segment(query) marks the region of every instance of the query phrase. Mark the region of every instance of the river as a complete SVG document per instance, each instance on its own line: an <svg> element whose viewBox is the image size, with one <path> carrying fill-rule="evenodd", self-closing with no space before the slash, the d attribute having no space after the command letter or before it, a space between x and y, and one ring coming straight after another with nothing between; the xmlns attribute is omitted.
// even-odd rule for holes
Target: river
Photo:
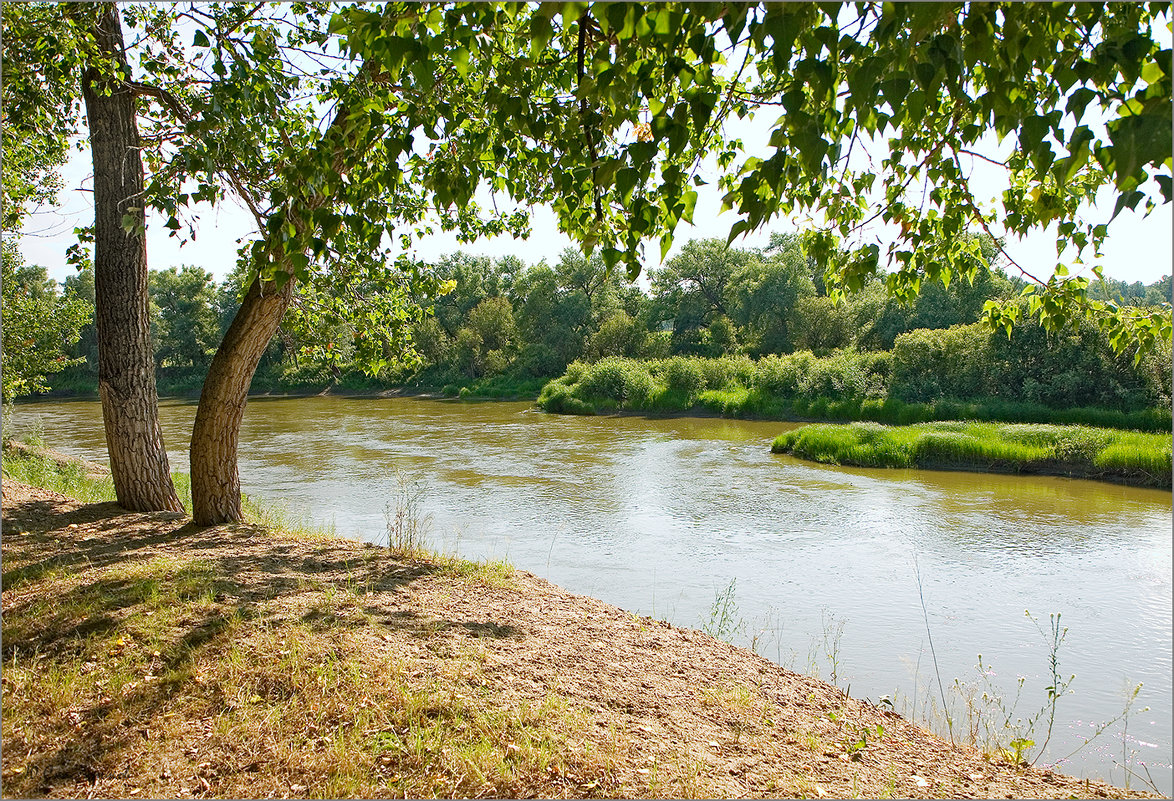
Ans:
<svg viewBox="0 0 1174 801"><path fill-rule="evenodd" d="M242 427L240 463L244 492L299 508L343 534L378 542L385 537L387 508L405 481L428 519L432 547L472 558L504 558L565 588L683 626L721 628L725 636L793 669L816 673L858 696L885 703L944 732L941 696L952 706L959 740L968 726L963 698L993 688L1009 707L1024 680L1014 718L1030 719L1047 702L1050 614L1059 613L1067 634L1058 651L1061 678L1076 677L1058 704L1055 727L1041 765L1059 760L1063 771L1125 784L1124 763L1166 795L1171 794L1171 674L1172 568L1171 493L1065 478L829 467L769 453L770 440L793 424L701 418L565 417L538 412L525 403L315 397L251 400ZM16 407L15 432L41 426L47 446L91 460L106 459L98 402L34 402ZM160 411L173 468L185 470L194 404L167 400ZM1080 749L1100 724L1122 714L1129 690L1144 684L1129 716ZM1048 715L1032 737L1042 743Z"/></svg>

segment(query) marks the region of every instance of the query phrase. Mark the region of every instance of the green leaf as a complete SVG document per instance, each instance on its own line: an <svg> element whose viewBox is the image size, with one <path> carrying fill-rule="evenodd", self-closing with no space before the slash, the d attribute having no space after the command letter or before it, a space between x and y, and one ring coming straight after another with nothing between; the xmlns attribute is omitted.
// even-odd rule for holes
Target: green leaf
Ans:
<svg viewBox="0 0 1174 801"><path fill-rule="evenodd" d="M733 224L727 239L727 245L732 244L735 239L742 234L751 229L751 224L746 220L739 220Z"/></svg>
<svg viewBox="0 0 1174 801"><path fill-rule="evenodd" d="M1119 119L1109 123L1109 135L1112 143L1116 182L1119 186L1143 168L1161 164L1170 157L1172 150L1172 125L1167 105L1165 115L1149 114Z"/></svg>
<svg viewBox="0 0 1174 801"><path fill-rule="evenodd" d="M616 175L615 182L616 188L622 200L626 201L639 180L639 172L631 168L626 168L618 171Z"/></svg>
<svg viewBox="0 0 1174 801"><path fill-rule="evenodd" d="M695 191L690 190L685 192L680 196L684 207L680 215L682 219L691 224L693 223L693 216L699 194Z"/></svg>
<svg viewBox="0 0 1174 801"><path fill-rule="evenodd" d="M455 50L452 55L454 67L458 74L463 77L467 75L469 71L469 54L468 50L462 47Z"/></svg>
<svg viewBox="0 0 1174 801"><path fill-rule="evenodd" d="M553 30L549 18L539 13L531 17L529 34L531 39L530 54L536 60L549 43L553 35Z"/></svg>

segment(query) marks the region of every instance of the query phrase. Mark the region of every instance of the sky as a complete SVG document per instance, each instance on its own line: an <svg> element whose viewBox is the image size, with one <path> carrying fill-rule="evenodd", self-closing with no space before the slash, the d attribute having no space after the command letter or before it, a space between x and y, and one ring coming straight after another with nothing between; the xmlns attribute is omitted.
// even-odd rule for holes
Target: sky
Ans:
<svg viewBox="0 0 1174 801"><path fill-rule="evenodd" d="M74 242L73 227L92 223L92 170L88 146L76 151L63 170L64 187L54 208L42 209L26 218L21 245L27 263L47 267L50 277L60 281L74 272L65 259L66 249ZM224 202L218 208L203 207L194 241L183 244L179 238L169 237L160 217L148 216L148 266L155 270L191 263L208 270L220 281L234 267L239 240L248 238L254 231L254 220L241 206ZM1101 261L1106 276L1129 282L1151 283L1170 273L1172 260L1172 206L1160 206L1150 217L1126 210L1111 224ZM524 241L502 236L461 246L453 234L437 234L418 242L414 256L429 261L457 251L494 257L516 255L529 265L544 260L553 264L572 242L558 230L556 216L548 206L532 209L532 234ZM731 211L721 215L721 194L717 187L716 165L711 164L700 173L710 184L700 188L693 226L681 223L669 259L691 238L726 237L736 217ZM1054 227L1007 243L1007 251L1017 262L1039 279L1052 275L1056 262ZM1005 184L999 169L976 162L971 182L978 200L994 198ZM773 119L768 113L734 130L746 143L748 153L767 152L766 142ZM802 221L778 219L768 228L746 235L733 243L741 248L765 246L772 231L801 231ZM1109 221L1114 200L1106 193L1096 208L1087 210L1094 221ZM647 248L646 271L659 265L659 246L652 242ZM886 233L879 228L876 235L883 239Z"/></svg>

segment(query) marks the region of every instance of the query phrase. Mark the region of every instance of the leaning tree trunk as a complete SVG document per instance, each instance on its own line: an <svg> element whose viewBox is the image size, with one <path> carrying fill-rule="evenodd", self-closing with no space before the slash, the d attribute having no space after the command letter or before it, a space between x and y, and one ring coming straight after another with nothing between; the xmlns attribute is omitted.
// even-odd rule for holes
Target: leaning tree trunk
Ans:
<svg viewBox="0 0 1174 801"><path fill-rule="evenodd" d="M279 290L274 282L264 282L258 277L253 282L211 363L201 394L194 424L190 450L190 467L194 521L199 525L212 525L238 521L242 518L240 484L237 460L240 428L253 375L293 296L294 280L290 278Z"/></svg>
<svg viewBox="0 0 1174 801"><path fill-rule="evenodd" d="M95 288L95 320L98 342L99 390L112 475L118 504L131 511L184 510L173 486L158 417L153 348L150 338L143 177L133 93L124 83L91 67L83 73L82 86L93 154L95 219L94 242ZM106 2L98 9L93 34L99 48L126 74L126 63L121 26L116 6Z"/></svg>
<svg viewBox="0 0 1174 801"><path fill-rule="evenodd" d="M266 347L277 330L294 294L295 282L289 262L277 266L286 279L282 284L255 278L212 360L201 394L194 423L190 451L190 468L194 523L205 526L240 521L242 517L238 456L239 434L251 382ZM335 150L334 169L341 173L346 158L363 153L344 135ZM349 118L349 108L341 103L327 132L339 133ZM311 212L328 200L321 194L313 192L303 199L304 211ZM372 67L365 64L361 80L369 79Z"/></svg>

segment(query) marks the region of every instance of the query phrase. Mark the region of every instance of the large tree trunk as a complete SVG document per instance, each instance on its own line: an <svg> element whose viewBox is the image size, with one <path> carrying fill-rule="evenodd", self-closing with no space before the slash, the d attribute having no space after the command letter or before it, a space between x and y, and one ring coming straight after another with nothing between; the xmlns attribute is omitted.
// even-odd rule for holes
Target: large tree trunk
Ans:
<svg viewBox="0 0 1174 801"><path fill-rule="evenodd" d="M239 521L242 517L240 483L237 460L240 428L253 375L270 340L276 331L293 295L294 279L290 279L279 290L274 282L264 282L258 277L253 282L213 359L203 386L194 424L190 450L190 464L194 521L199 525L211 525Z"/></svg>
<svg viewBox="0 0 1174 801"><path fill-rule="evenodd" d="M142 163L132 90L117 80L106 79L92 66L83 74L82 89L86 107L94 167L95 237L95 320L98 342L99 388L112 475L118 503L129 511L184 510L173 486L158 417L153 350L150 338ZM120 19L113 3L104 3L97 11L93 35L100 49L125 70L126 63ZM134 224L130 231L124 225L124 220Z"/></svg>
<svg viewBox="0 0 1174 801"><path fill-rule="evenodd" d="M242 517L238 456L239 434L251 382L266 347L277 330L294 294L295 282L288 263L283 264L286 279L280 288L276 282L255 278L212 361L203 386L194 424L190 450L190 467L194 523L205 526L240 521ZM338 145L334 158L334 168L341 172L346 157L361 155L347 140ZM303 200L305 212L312 212L328 199L320 194L312 193ZM337 129L348 120L349 108L341 104L329 128ZM363 79L367 78L370 67L364 64Z"/></svg>

